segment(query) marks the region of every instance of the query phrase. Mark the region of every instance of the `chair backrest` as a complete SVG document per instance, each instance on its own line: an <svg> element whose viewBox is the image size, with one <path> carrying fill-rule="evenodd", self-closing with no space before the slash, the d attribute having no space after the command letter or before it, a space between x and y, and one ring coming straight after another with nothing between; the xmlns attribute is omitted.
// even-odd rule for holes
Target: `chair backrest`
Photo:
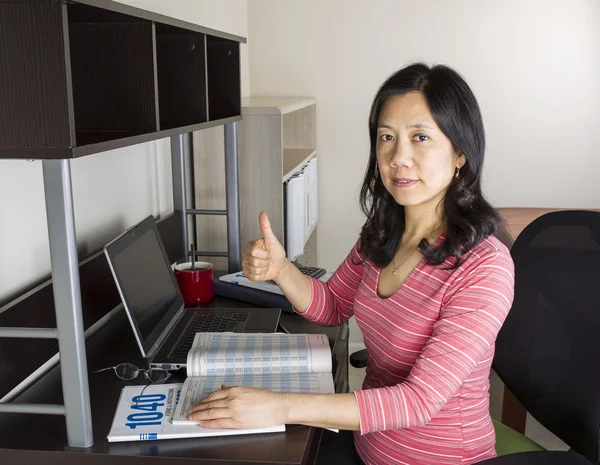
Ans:
<svg viewBox="0 0 600 465"><path fill-rule="evenodd" d="M594 463L599 463L600 397L600 213L587 211L560 211L546 214L533 221L519 235L510 251L515 264L515 296L512 308L497 338L494 368L502 380L533 417L577 452Z"/></svg>

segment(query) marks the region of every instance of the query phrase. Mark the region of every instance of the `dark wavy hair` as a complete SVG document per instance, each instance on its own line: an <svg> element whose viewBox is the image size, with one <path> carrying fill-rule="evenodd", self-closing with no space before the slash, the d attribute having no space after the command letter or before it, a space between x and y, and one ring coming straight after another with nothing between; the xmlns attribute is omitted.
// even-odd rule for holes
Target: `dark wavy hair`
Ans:
<svg viewBox="0 0 600 465"><path fill-rule="evenodd" d="M398 71L387 79L379 89L372 103L369 119L370 156L360 193L360 206L368 219L362 229L359 250L364 259L369 259L381 268L388 265L392 260L401 242L405 229L404 207L398 204L385 187L378 173L376 154L378 121L382 107L390 97L418 91L425 97L432 115L439 128L448 137L457 153L463 153L467 162L460 170L460 178L453 177L443 200L443 212L446 225L446 240L435 247L423 238L418 247L427 262L433 265L440 265L450 257L456 258L450 269L460 266L461 257L486 237L496 233L501 223L500 215L484 198L481 188L481 180L485 146L485 132L480 110L474 94L462 77L451 68L441 65L430 67L422 63L415 63Z"/></svg>

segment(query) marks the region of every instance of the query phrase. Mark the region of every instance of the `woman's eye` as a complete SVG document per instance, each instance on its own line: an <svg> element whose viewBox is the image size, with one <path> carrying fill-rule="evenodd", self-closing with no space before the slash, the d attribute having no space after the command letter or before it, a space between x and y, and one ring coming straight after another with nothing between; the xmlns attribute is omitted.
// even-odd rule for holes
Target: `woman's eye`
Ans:
<svg viewBox="0 0 600 465"><path fill-rule="evenodd" d="M416 134L414 137L414 139L420 142L422 142L426 141L430 139L429 136L428 136L424 134Z"/></svg>
<svg viewBox="0 0 600 465"><path fill-rule="evenodd" d="M383 134L381 135L380 136L380 140L385 141L389 141L393 140L393 136L392 136L389 134Z"/></svg>

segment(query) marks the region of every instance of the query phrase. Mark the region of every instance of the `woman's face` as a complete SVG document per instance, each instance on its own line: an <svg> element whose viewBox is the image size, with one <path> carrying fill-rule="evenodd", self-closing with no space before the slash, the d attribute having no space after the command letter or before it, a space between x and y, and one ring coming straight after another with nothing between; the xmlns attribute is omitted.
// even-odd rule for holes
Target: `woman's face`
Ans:
<svg viewBox="0 0 600 465"><path fill-rule="evenodd" d="M455 153L452 143L441 131L434 120L424 97L420 92L411 92L400 96L392 96L386 101L381 110L378 123L376 153L379 171L383 184L398 204L408 207L418 206L426 208L435 208L443 198L457 169L465 164L465 155Z"/></svg>

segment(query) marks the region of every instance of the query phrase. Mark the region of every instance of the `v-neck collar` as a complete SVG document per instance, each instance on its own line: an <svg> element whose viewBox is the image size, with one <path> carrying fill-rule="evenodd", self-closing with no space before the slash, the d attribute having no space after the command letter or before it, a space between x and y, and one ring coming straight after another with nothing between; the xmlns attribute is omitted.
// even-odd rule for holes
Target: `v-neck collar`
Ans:
<svg viewBox="0 0 600 465"><path fill-rule="evenodd" d="M381 296L379 290L379 286L382 268L376 266L375 293L377 297L382 300L386 300L396 296L400 294L407 283L412 280L414 275L417 270L422 268L427 265L424 257L422 257L407 277L402 283L398 289L392 294L388 296ZM446 233L444 232L435 240L432 246L437 246L446 238Z"/></svg>

